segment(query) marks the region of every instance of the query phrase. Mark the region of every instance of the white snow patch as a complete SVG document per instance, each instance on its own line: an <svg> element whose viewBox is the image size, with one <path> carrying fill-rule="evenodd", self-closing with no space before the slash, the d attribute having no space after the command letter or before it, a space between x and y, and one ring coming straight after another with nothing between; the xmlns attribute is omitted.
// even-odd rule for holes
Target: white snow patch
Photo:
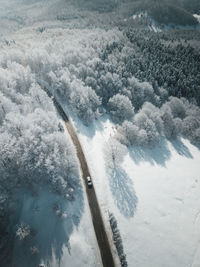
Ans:
<svg viewBox="0 0 200 267"><path fill-rule="evenodd" d="M193 15L198 21L200 24L200 15L198 14L193 14Z"/></svg>
<svg viewBox="0 0 200 267"><path fill-rule="evenodd" d="M150 16L149 17L147 12L142 12L140 13L134 14L132 17L133 20L137 20L142 21L140 20L145 20L148 25L149 30L156 32L161 32L162 30L159 26L159 24L154 21Z"/></svg>
<svg viewBox="0 0 200 267"><path fill-rule="evenodd" d="M180 155L168 141L167 145L171 154L165 165L154 162L154 164L147 161L142 161L136 164L129 154L126 158L123 165L129 176L134 182L134 186L138 199L137 211L134 218L126 219L119 214L118 220L124 242L125 248L130 266L142 267L153 266L173 267L199 266L200 258L200 199L199 195L200 185L200 169L199 165L200 161L200 151L186 140L182 140L183 144L188 150L191 155Z"/></svg>
<svg viewBox="0 0 200 267"><path fill-rule="evenodd" d="M143 12L135 14L132 16L133 20L139 19L145 17L149 16L148 15L147 12Z"/></svg>
<svg viewBox="0 0 200 267"><path fill-rule="evenodd" d="M103 148L105 145L109 145L109 137L114 135L115 128L108 118L103 117L88 129L80 124L74 123L79 132L79 136L89 164L98 198L105 218L108 210L113 213L117 219L124 246L125 253L130 267L152 267L156 266L169 267L188 267L186 266L198 267L200 260L200 199L199 195L200 189L200 151L186 140L183 139L173 145L166 140L165 146L160 145L156 149L148 151L133 150L126 156L122 166L125 171L132 182L133 191L135 191L138 201L136 210L134 216L125 216L118 208L109 182L109 178L106 171Z"/></svg>
<svg viewBox="0 0 200 267"><path fill-rule="evenodd" d="M152 31L157 32L161 32L162 30L155 24L151 24L150 26L149 24L149 29Z"/></svg>

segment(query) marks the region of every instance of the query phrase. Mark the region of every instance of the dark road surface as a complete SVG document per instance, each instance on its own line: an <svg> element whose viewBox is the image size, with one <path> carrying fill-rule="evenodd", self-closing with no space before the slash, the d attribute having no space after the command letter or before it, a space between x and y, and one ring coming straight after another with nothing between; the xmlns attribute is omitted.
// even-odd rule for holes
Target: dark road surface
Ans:
<svg viewBox="0 0 200 267"><path fill-rule="evenodd" d="M103 264L104 267L115 267L114 262L110 246L108 239L100 210L97 199L95 191L94 186L92 188L88 188L87 181L87 176L90 176L92 180L92 178L90 174L88 166L80 143L76 133L66 114L60 104L54 99L54 103L59 113L62 117L64 121L69 134L76 148L78 159L79 159L82 172L82 177L84 181L88 200L91 213L95 232L100 251Z"/></svg>

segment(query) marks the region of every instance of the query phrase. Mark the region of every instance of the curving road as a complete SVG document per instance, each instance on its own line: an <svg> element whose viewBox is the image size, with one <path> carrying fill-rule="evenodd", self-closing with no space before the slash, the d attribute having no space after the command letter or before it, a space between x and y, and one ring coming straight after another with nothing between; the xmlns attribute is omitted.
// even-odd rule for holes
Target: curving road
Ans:
<svg viewBox="0 0 200 267"><path fill-rule="evenodd" d="M59 113L62 117L64 121L69 134L76 148L77 154L80 164L82 172L82 177L84 181L88 200L91 214L92 216L93 224L96 236L100 251L103 264L104 267L115 267L114 262L110 246L103 221L99 205L98 203L94 186L92 188L88 188L87 183L87 176L91 176L82 148L77 135L74 128L70 122L66 114L61 106L56 100L57 99L53 98L54 103Z"/></svg>

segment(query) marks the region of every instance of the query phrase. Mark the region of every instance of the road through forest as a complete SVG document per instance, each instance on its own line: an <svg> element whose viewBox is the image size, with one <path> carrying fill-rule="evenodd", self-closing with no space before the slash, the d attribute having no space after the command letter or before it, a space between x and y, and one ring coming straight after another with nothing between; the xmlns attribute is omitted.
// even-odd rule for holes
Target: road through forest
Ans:
<svg viewBox="0 0 200 267"><path fill-rule="evenodd" d="M88 167L87 162L85 157L80 143L78 137L74 128L60 104L57 102L55 98L53 98L54 102L55 105L58 111L65 123L65 125L72 140L74 145L75 145L77 154L80 164L82 172L82 177L84 181L88 200L91 214L94 228L101 255L102 261L104 267L115 267L114 262L110 246L103 221L99 205L98 203L94 186L92 188L88 188L87 183L87 176L90 176L92 180L92 178Z"/></svg>

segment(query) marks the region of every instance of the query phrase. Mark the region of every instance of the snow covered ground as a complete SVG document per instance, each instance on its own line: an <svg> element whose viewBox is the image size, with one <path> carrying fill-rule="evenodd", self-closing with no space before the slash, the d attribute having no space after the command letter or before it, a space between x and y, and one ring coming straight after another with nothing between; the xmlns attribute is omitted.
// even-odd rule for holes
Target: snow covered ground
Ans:
<svg viewBox="0 0 200 267"><path fill-rule="evenodd" d="M135 263L132 266L172 266L176 267L191 266L200 266L200 200L199 196L200 182L200 165L200 151L184 139L182 143L172 145L168 142L165 147L161 147L152 152L155 153L159 152L161 156L156 158L155 160L151 158L144 160L142 156L136 152L127 156L123 165L129 176L134 182L135 189L138 199L138 205L136 214L133 219L120 219L119 224L126 232L121 231L125 241L125 250L127 251L129 262ZM163 161L162 154L168 154L167 159Z"/></svg>
<svg viewBox="0 0 200 267"><path fill-rule="evenodd" d="M114 126L107 117L103 117L88 129L81 125L80 122L73 122L79 132L79 136L85 152L93 178L98 197L104 214L105 221L108 221L107 212L108 210L113 213L117 219L119 228L121 234L128 263L130 267L152 267L156 266L169 267L200 267L200 199L199 195L200 189L200 151L186 140L181 139L172 143L162 139L160 146L152 150L143 150L134 148L128 151L121 166L122 170L119 177L109 177L106 167L104 152L105 146L109 146L109 139L115 132Z"/></svg>

